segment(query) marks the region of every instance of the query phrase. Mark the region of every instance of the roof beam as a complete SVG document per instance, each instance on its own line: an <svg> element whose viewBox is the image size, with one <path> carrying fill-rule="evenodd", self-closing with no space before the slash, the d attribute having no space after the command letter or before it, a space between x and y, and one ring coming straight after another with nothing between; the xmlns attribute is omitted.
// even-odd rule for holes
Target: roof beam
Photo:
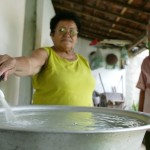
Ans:
<svg viewBox="0 0 150 150"><path fill-rule="evenodd" d="M150 11L145 10L141 9L140 9L129 4L122 3L118 1L110 0L104 0L102 1L106 1L117 5L123 7L127 7L127 8L132 10L135 11L142 13L144 13L148 15L150 15ZM147 1L148 3L148 0Z"/></svg>
<svg viewBox="0 0 150 150"><path fill-rule="evenodd" d="M127 50L130 51L131 51L133 47L135 47L142 42L144 42L147 38L145 34L142 35L142 36L137 39L137 40L133 42L131 46L127 47Z"/></svg>
<svg viewBox="0 0 150 150"><path fill-rule="evenodd" d="M95 10L96 11L98 11L107 15L116 17L120 17L120 18L133 23L139 24L143 26L143 25L146 26L147 24L147 22L139 21L134 18L131 18L121 15L111 12L99 9L97 6L95 7L90 6L86 5L82 5L87 8L91 8ZM64 0L67 1L70 3L75 4L80 4L75 1ZM126 5L124 6L123 4L122 7L126 7ZM138 11L137 8L136 11ZM150 16L150 13L149 14Z"/></svg>

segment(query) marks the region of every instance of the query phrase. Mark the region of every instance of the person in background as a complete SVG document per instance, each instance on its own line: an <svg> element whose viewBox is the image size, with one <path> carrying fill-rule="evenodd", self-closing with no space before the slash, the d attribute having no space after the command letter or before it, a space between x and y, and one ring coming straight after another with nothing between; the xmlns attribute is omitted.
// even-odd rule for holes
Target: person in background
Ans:
<svg viewBox="0 0 150 150"><path fill-rule="evenodd" d="M150 55L146 57L143 61L141 67L141 71L138 82L137 83L136 87L140 89L139 100L139 106L138 110L143 112L150 113ZM148 130L147 130L145 135L144 138L144 145L146 146L146 150L150 150L150 131ZM148 47L150 51L150 22L149 25L147 27L147 31Z"/></svg>
<svg viewBox="0 0 150 150"><path fill-rule="evenodd" d="M5 81L6 81L9 75L14 74L17 76L32 76L32 81L33 87L35 90L32 100L32 104L58 105L83 106L93 106L92 96L95 86L95 81L90 69L88 61L83 57L79 54L74 51L74 47L76 43L78 38L78 34L80 31L80 21L76 14L72 12L67 11L63 11L58 13L51 19L50 24L51 33L50 34L54 45L51 47L44 47L34 50L31 56L12 57L8 55L0 55L0 76L3 76Z"/></svg>

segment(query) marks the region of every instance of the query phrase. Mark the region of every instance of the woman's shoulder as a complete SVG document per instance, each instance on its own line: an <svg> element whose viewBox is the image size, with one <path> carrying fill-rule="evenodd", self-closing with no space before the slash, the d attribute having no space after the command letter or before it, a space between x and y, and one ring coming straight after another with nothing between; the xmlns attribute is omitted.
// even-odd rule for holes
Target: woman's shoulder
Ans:
<svg viewBox="0 0 150 150"><path fill-rule="evenodd" d="M50 54L52 50L52 47L44 47L40 48L44 50L47 51L48 54Z"/></svg>
<svg viewBox="0 0 150 150"><path fill-rule="evenodd" d="M88 61L85 57L80 54L77 54L79 59L81 60L79 61L81 61L88 65L89 67L89 62Z"/></svg>
<svg viewBox="0 0 150 150"><path fill-rule="evenodd" d="M87 59L83 56L81 54L77 53L77 56L81 59L85 61L87 61Z"/></svg>

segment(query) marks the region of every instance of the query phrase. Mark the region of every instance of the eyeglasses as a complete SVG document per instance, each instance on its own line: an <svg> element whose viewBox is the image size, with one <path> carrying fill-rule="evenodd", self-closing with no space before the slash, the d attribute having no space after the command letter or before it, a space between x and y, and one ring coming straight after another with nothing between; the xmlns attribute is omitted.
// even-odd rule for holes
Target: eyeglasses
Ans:
<svg viewBox="0 0 150 150"><path fill-rule="evenodd" d="M72 28L68 29L64 27L62 27L56 30L59 34L64 35L68 33L68 31L71 37L72 37L77 35L78 33L78 31L76 29Z"/></svg>

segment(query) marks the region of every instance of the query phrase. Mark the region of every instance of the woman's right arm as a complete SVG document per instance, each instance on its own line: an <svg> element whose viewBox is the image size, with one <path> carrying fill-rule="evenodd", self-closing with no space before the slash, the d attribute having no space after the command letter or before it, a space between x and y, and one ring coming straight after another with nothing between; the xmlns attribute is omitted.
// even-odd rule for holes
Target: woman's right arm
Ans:
<svg viewBox="0 0 150 150"><path fill-rule="evenodd" d="M11 57L7 55L0 55L0 75L3 75L4 73L4 80L7 80L8 75L13 74L17 75L18 76L28 76L36 74L40 71L42 66L46 63L48 58L48 54L45 50L41 48L34 51L33 52L31 56L14 57Z"/></svg>

